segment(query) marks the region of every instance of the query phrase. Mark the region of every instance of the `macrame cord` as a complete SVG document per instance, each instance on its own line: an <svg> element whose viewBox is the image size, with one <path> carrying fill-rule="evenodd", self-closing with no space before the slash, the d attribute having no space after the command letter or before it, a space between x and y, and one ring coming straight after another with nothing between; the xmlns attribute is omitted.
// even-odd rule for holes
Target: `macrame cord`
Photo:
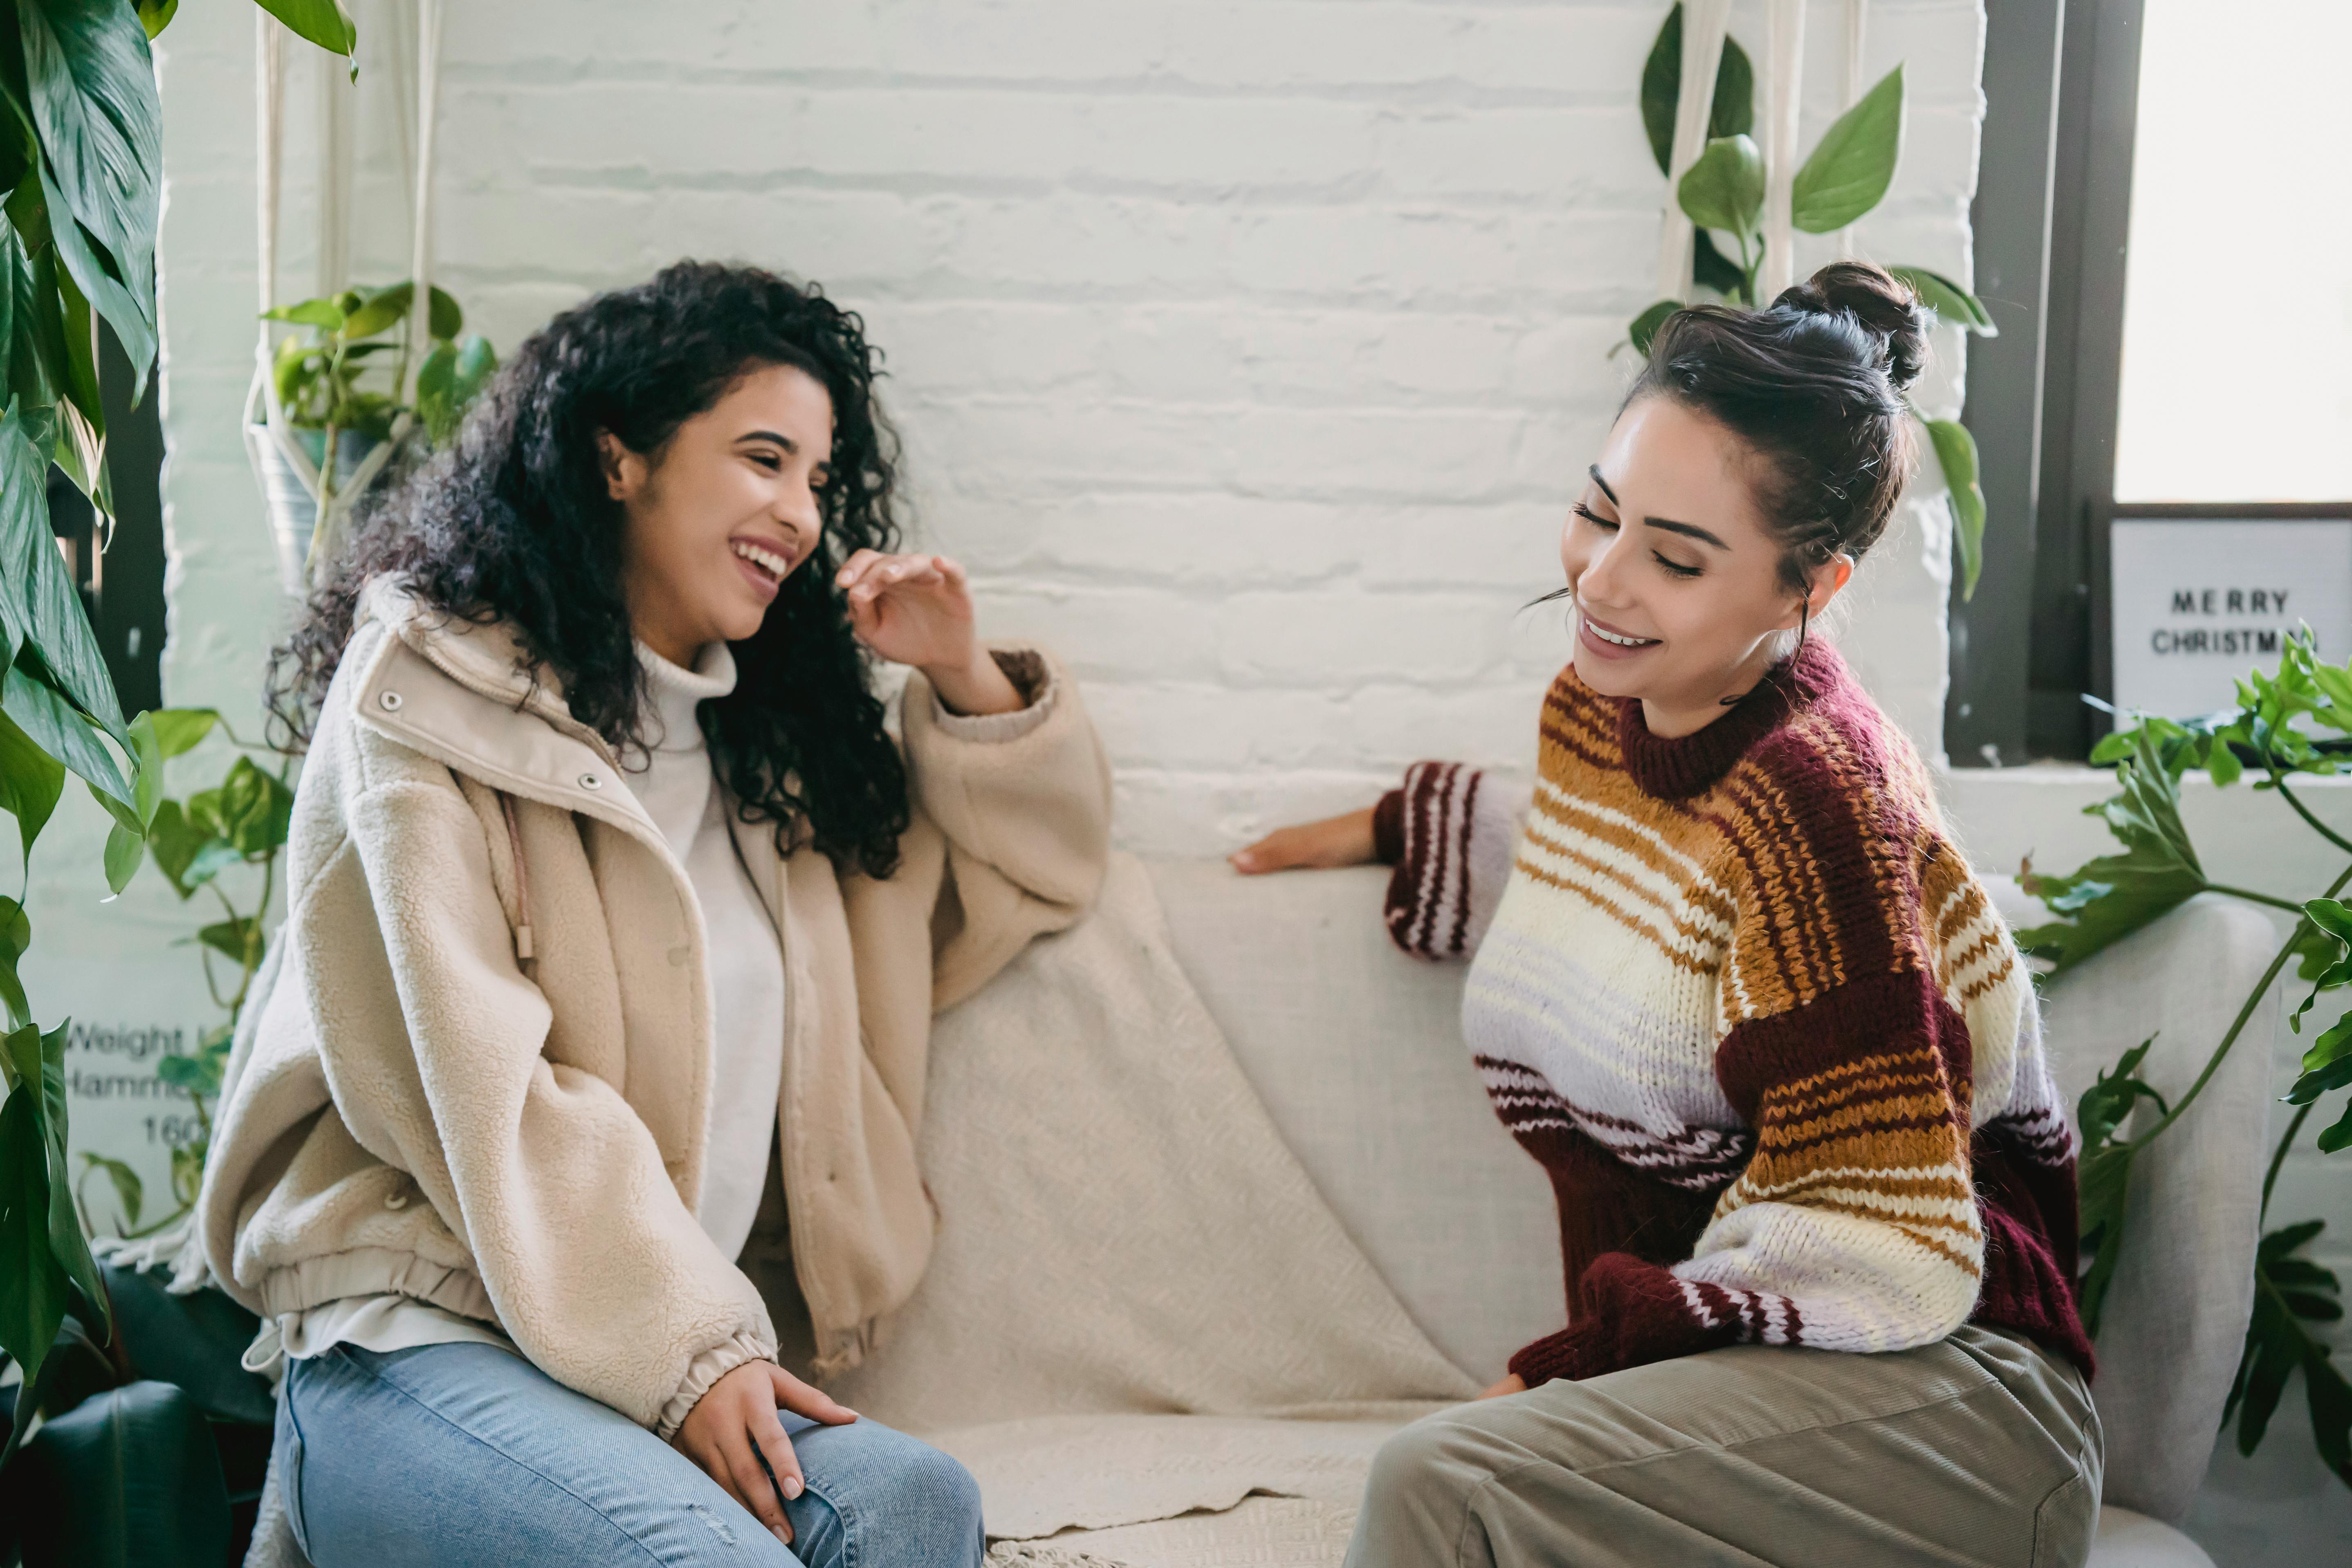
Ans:
<svg viewBox="0 0 2352 1568"><path fill-rule="evenodd" d="M255 371L245 406L243 426L249 464L267 491L263 443L283 461L317 509L303 576L312 585L322 576L353 504L389 460L415 423L405 407L396 417L388 437L335 483L336 453L326 450L314 461L287 420L273 373L273 323L264 320L257 331ZM259 310L265 313L278 304L278 236L282 184L285 84L284 30L268 12L257 10L257 174ZM417 0L417 120L411 278L415 288L406 331L429 331L435 136L442 34L442 0ZM346 161L332 144L322 146L320 173L321 277L328 288L340 288L347 258L349 211ZM323 143L340 141L331 111L322 111ZM414 402L405 384L394 391L404 404Z"/></svg>

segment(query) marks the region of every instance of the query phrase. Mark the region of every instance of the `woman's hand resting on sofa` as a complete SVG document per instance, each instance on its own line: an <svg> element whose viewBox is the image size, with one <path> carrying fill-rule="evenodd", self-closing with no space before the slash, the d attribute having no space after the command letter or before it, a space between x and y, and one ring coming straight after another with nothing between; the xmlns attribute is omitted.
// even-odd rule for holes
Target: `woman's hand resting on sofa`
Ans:
<svg viewBox="0 0 2352 1568"><path fill-rule="evenodd" d="M1330 868L1370 863L1375 858L1373 809L1367 808L1341 816L1281 828L1231 856L1230 862L1242 874L1253 875L1294 868Z"/></svg>
<svg viewBox="0 0 2352 1568"><path fill-rule="evenodd" d="M797 1500L805 1485L795 1451L777 1415L782 1408L826 1425L845 1425L858 1420L857 1415L773 1363L761 1361L742 1363L722 1376L705 1392L671 1440L674 1446L702 1468L788 1547L794 1538L777 1492Z"/></svg>

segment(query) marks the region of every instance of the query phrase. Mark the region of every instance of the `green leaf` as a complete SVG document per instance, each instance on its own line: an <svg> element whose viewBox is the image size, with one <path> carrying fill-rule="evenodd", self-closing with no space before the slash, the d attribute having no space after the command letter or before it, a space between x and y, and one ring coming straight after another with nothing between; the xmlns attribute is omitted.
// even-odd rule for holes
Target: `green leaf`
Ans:
<svg viewBox="0 0 2352 1568"><path fill-rule="evenodd" d="M1979 483L1979 452L1970 431L1956 420L1924 420L1948 488L1948 500L1955 524L1954 543L1960 563L1963 601L1972 598L1982 568L1982 543L1986 522L1986 502Z"/></svg>
<svg viewBox="0 0 2352 1568"><path fill-rule="evenodd" d="M163 758L179 756L192 750L208 735L219 721L217 710L210 709L166 709L153 710L147 716L152 721Z"/></svg>
<svg viewBox="0 0 2352 1568"><path fill-rule="evenodd" d="M205 946L222 953L231 961L248 968L257 965L261 958L263 941L261 922L255 917L239 917L205 926L197 933L199 941Z"/></svg>
<svg viewBox="0 0 2352 1568"><path fill-rule="evenodd" d="M1903 68L1899 65L1835 121L1792 178L1792 221L1796 228L1810 233L1829 233L1851 224L1876 205L1889 188L1900 159L1904 127Z"/></svg>
<svg viewBox="0 0 2352 1568"><path fill-rule="evenodd" d="M1647 356L1657 331L1666 321L1683 308L1678 300L1661 300L1647 308L1629 324L1629 336L1632 345L1637 353Z"/></svg>
<svg viewBox="0 0 2352 1568"><path fill-rule="evenodd" d="M1660 174L1670 174L1673 135L1679 102L1684 10L1678 1L1670 10L1645 62L1641 85L1641 113ZM1749 58L1735 39L1726 37L1715 84L1707 133L1710 138L1746 133L1753 130L1753 68Z"/></svg>
<svg viewBox="0 0 2352 1568"><path fill-rule="evenodd" d="M14 662L22 666L21 646L29 641L60 691L117 740L128 744L128 736L111 681L75 586L57 550L46 504L47 458L30 442L23 418L13 409L0 418L0 637L18 652ZM26 730L55 754L61 754L29 723ZM11 714L26 723L11 704Z"/></svg>
<svg viewBox="0 0 2352 1568"><path fill-rule="evenodd" d="M21 866L28 873L30 850L60 797L66 774L65 766L42 748L0 710L0 809L9 812L16 821L22 853Z"/></svg>
<svg viewBox="0 0 2352 1568"><path fill-rule="evenodd" d="M2055 973L2063 973L2161 916L2206 888L2206 879L2179 818L2179 783L2165 764L2155 734L2142 731L2134 755L2117 766L2121 795L2087 809L2103 817L2125 850L2089 861L2070 876L2029 876L2026 889L2057 913L2074 915L2072 923L2051 923L2018 932L2018 941L2027 951L2055 958Z"/></svg>
<svg viewBox="0 0 2352 1568"><path fill-rule="evenodd" d="M135 1171L122 1162L84 1150L85 1176L91 1170L103 1171L114 1190L127 1226L133 1228L137 1226L143 1200L143 1184Z"/></svg>
<svg viewBox="0 0 2352 1568"><path fill-rule="evenodd" d="M387 288L363 292L361 305L348 316L336 335L346 342L373 337L396 325L408 314L414 292L413 282L403 282Z"/></svg>
<svg viewBox="0 0 2352 1568"><path fill-rule="evenodd" d="M1694 282L1730 299L1748 303L1748 279L1737 262L1724 256L1706 229L1699 228L1694 234Z"/></svg>
<svg viewBox="0 0 2352 1568"><path fill-rule="evenodd" d="M2126 1052L2112 1069L2103 1070L2078 1100L2077 1124L2085 1148L2094 1150L2110 1142L2115 1129L2122 1124L2141 1098L2154 1101L2160 1112L2168 1109L2162 1095L2137 1076L2156 1037L2152 1036Z"/></svg>
<svg viewBox="0 0 2352 1568"><path fill-rule="evenodd" d="M68 1111L62 1059L69 1035L69 1021L39 1037L43 1120L50 1182L48 1197L49 1241L52 1252L71 1280L100 1312L110 1332L110 1309L72 1201L68 1142Z"/></svg>
<svg viewBox="0 0 2352 1568"><path fill-rule="evenodd" d="M26 1026L31 1020L29 1003L18 973L17 963L30 944L30 921L16 900L0 895L0 1003L5 1005L10 1029ZM13 1079L0 1075L0 1081L14 1082Z"/></svg>
<svg viewBox="0 0 2352 1568"><path fill-rule="evenodd" d="M2338 1121L2322 1131L2317 1138L2317 1145L2324 1153L2334 1153L2352 1146L2352 1100L2347 1100L2345 1111Z"/></svg>
<svg viewBox="0 0 2352 1568"><path fill-rule="evenodd" d="M1943 319L1974 334L1988 337L1998 336L1998 329L1980 300L1945 276L1927 268L1908 266L1889 266L1885 269L1889 274L1910 284L1925 305Z"/></svg>
<svg viewBox="0 0 2352 1568"><path fill-rule="evenodd" d="M26 1388L33 1385L66 1312L69 1279L47 1243L48 1163L41 1106L40 1032L28 1023L0 1040L16 1082L0 1109L0 1349L19 1363Z"/></svg>
<svg viewBox="0 0 2352 1568"><path fill-rule="evenodd" d="M298 36L335 55L352 58L355 47L356 30L354 23L337 0L257 0L259 5ZM355 60L352 71L356 79Z"/></svg>
<svg viewBox="0 0 2352 1568"><path fill-rule="evenodd" d="M204 1053L194 1055L166 1055L158 1059L155 1071L159 1080L206 1100L217 1098L222 1085L222 1065L219 1059Z"/></svg>
<svg viewBox="0 0 2352 1568"><path fill-rule="evenodd" d="M2257 1248L2254 1300L2241 1360L2222 1415L2224 1429L2236 1415L2240 1453L2251 1456L2261 1443L2293 1373L2303 1371L2315 1445L2323 1458L2347 1485L2352 1485L2352 1387L2332 1363L2330 1347L2304 1325L2307 1322L2332 1322L2341 1319L2340 1284L2334 1273L2307 1259L2291 1256L2317 1237L2324 1222L2311 1219L2263 1236Z"/></svg>
<svg viewBox="0 0 2352 1568"><path fill-rule="evenodd" d="M43 150L42 188L59 258L93 307L110 322L138 374L137 394L142 394L155 352L155 237L160 211L161 112L148 37L133 7L83 0L17 0L26 85Z"/></svg>
<svg viewBox="0 0 2352 1568"><path fill-rule="evenodd" d="M110 892L120 894L129 885L141 862L144 841L143 836L118 821L110 826L103 851L103 871Z"/></svg>
<svg viewBox="0 0 2352 1568"><path fill-rule="evenodd" d="M136 8L144 31L151 41L163 30L176 12L179 0L136 0Z"/></svg>
<svg viewBox="0 0 2352 1568"><path fill-rule="evenodd" d="M1757 236L1765 188L1764 164L1755 142L1744 134L1710 140L1701 156L1685 174L1677 189L1678 204L1696 224L1734 234L1748 242Z"/></svg>
<svg viewBox="0 0 2352 1568"><path fill-rule="evenodd" d="M176 1384L152 1378L95 1391L70 1410L56 1415L27 1443L21 1458L24 1509L29 1559L100 1568L209 1568L231 1560L231 1511L217 1447L196 1399Z"/></svg>
<svg viewBox="0 0 2352 1568"><path fill-rule="evenodd" d="M2128 1144L2110 1143L2094 1152L2086 1152L2078 1164L2078 1199L2081 1252L2088 1265L2077 1289L2080 1315L2088 1334L2096 1337L2105 1295L2119 1263L2128 1198L2128 1184L2136 1151Z"/></svg>
<svg viewBox="0 0 2352 1568"><path fill-rule="evenodd" d="M23 658L0 677L0 709L38 745L122 808L118 820L127 815L132 826L138 826L132 805L132 791L111 753L102 745L98 730L43 680L31 675Z"/></svg>
<svg viewBox="0 0 2352 1568"><path fill-rule="evenodd" d="M430 290L430 306L428 315L428 331L435 340L446 341L457 340L464 331L464 312L455 298L436 285Z"/></svg>
<svg viewBox="0 0 2352 1568"><path fill-rule="evenodd" d="M2316 1038L2301 1060L2301 1073L2285 1098L2288 1103L2308 1104L2333 1089L2352 1085L2352 1012L2347 1013Z"/></svg>
<svg viewBox="0 0 2352 1568"><path fill-rule="evenodd" d="M262 313L261 319L316 327L325 333L341 333L348 319L346 312L334 299L321 298L273 308ZM286 353L285 346L281 344L279 350L281 357Z"/></svg>
<svg viewBox="0 0 2352 1568"><path fill-rule="evenodd" d="M248 757L238 757L218 787L190 797L186 806L191 823L225 839L242 856L260 856L283 846L290 822L292 794L280 780L256 766Z"/></svg>
<svg viewBox="0 0 2352 1568"><path fill-rule="evenodd" d="M178 801L161 801L144 840L149 853L159 870L184 901L224 866L241 862L242 857L215 834L191 822ZM215 848L225 853L206 860L206 851ZM207 861L199 874L197 868L200 860Z"/></svg>
<svg viewBox="0 0 2352 1568"><path fill-rule="evenodd" d="M89 304L68 274L60 273L56 278L65 356L63 390L68 406L77 412L89 427L89 443L102 451L106 426L97 358L97 342ZM92 486L84 484L85 494L91 493Z"/></svg>

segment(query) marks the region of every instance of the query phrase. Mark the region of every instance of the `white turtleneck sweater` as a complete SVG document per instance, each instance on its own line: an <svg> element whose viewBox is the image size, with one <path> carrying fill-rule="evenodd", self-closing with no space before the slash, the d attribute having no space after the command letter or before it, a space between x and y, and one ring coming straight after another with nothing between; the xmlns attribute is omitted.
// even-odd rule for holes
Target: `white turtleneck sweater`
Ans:
<svg viewBox="0 0 2352 1568"><path fill-rule="evenodd" d="M680 668L640 643L636 650L647 681L649 753L638 767L625 767L631 788L687 872L703 915L715 1050L702 1189L696 1216L727 1258L740 1256L755 1219L777 1129L785 1021L786 984L780 937L731 842L726 810L697 717L698 705L734 690L736 668L724 642L705 647L693 670Z"/></svg>
<svg viewBox="0 0 2352 1568"><path fill-rule="evenodd" d="M624 769L633 792L687 873L703 917L715 1050L698 1222L729 1258L740 1256L754 1222L777 1128L787 995L781 940L734 848L697 711L700 703L732 692L738 672L724 642L705 647L692 671L676 666L640 643L636 650L647 681L647 755ZM269 1321L244 1359L248 1370L275 1375L282 1356L301 1359L345 1342L382 1353L427 1344L468 1342L514 1348L496 1329L412 1298L390 1293L340 1300Z"/></svg>

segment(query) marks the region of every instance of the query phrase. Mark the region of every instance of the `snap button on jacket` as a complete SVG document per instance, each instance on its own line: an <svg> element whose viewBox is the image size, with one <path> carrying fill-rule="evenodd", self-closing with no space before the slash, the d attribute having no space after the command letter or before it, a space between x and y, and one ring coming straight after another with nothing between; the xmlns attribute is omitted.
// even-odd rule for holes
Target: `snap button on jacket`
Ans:
<svg viewBox="0 0 2352 1568"><path fill-rule="evenodd" d="M305 763L289 841L289 915L257 980L227 1072L197 1215L205 1262L230 1294L266 1316L391 1289L496 1324L549 1374L667 1436L718 1376L777 1347L760 1294L697 1224L713 1052L704 930L686 873L628 792L603 740L572 719L550 680L519 674L512 634L439 616L391 581L370 585ZM922 677L909 679L902 720L912 818L892 878L841 872L812 847L780 855L770 826L736 826L746 865L782 937L789 1002L777 1139L795 1270L815 1330L821 1376L856 1363L921 1278L937 1223L916 1160L931 1015L974 991L1036 935L1070 925L1096 898L1108 853L1109 773L1071 682L1048 658L999 654L1043 716L1012 738L972 739L940 719Z"/></svg>

